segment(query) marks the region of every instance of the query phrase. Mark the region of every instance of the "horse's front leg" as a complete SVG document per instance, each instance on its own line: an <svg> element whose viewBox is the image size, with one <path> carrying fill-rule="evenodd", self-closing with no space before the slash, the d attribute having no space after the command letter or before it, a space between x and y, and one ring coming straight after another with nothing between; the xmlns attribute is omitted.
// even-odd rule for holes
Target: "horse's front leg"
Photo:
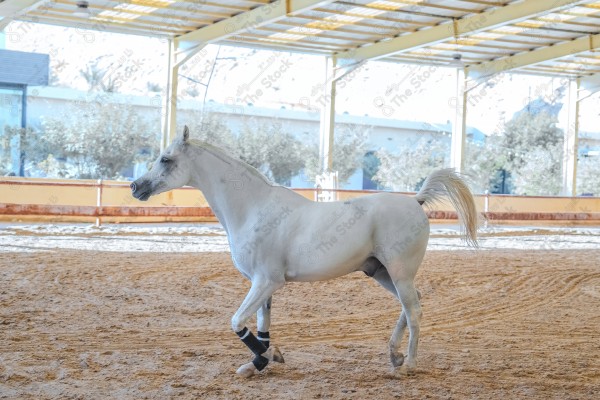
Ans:
<svg viewBox="0 0 600 400"><path fill-rule="evenodd" d="M276 347L269 348L254 336L254 334L246 327L246 323L253 314L258 312L267 302L275 291L284 285L284 281L278 282L270 280L257 279L253 280L251 288L239 309L232 318L232 328L248 348L254 353L255 357L252 362L243 365L236 371L240 376L249 377L265 368L270 361L283 362L283 357ZM264 329L262 328L259 324L259 329Z"/></svg>
<svg viewBox="0 0 600 400"><path fill-rule="evenodd" d="M257 313L257 336L258 340L262 342L268 349L270 345L270 335L269 330L271 322L271 315L272 297L270 297L259 309Z"/></svg>

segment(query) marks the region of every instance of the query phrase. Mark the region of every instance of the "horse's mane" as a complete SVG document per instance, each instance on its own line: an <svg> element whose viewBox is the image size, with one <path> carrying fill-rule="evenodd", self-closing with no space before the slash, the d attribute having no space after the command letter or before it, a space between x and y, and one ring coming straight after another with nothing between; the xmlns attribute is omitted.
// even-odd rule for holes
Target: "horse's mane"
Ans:
<svg viewBox="0 0 600 400"><path fill-rule="evenodd" d="M204 141L193 139L189 139L188 143L193 146L199 148L208 152L227 164L239 166L253 176L258 178L270 186L280 186L274 183L257 169L238 158L232 156L222 149L216 146Z"/></svg>

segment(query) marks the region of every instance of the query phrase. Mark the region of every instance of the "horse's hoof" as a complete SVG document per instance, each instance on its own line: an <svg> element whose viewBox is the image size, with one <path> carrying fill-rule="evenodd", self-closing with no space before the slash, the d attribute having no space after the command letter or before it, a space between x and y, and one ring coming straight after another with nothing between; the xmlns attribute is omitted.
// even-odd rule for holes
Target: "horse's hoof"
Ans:
<svg viewBox="0 0 600 400"><path fill-rule="evenodd" d="M390 355L391 362L394 368L396 368L402 366L404 362L404 355L401 353L395 353L391 352Z"/></svg>
<svg viewBox="0 0 600 400"><path fill-rule="evenodd" d="M255 374L259 372L256 368L253 363L247 363L238 368L236 372L239 376L245 378L249 378Z"/></svg>
<svg viewBox="0 0 600 400"><path fill-rule="evenodd" d="M271 347L266 353L271 352L271 354L267 357L270 360L280 363L285 363L285 361L282 354L277 347Z"/></svg>
<svg viewBox="0 0 600 400"><path fill-rule="evenodd" d="M409 367L409 366L405 364L400 368L399 369L400 374L403 375L408 376L412 376L416 375L416 367Z"/></svg>

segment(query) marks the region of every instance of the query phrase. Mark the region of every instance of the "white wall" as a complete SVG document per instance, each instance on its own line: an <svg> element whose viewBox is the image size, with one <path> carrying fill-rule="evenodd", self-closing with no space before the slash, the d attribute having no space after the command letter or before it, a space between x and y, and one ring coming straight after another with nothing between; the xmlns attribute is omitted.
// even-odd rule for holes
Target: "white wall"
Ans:
<svg viewBox="0 0 600 400"><path fill-rule="evenodd" d="M156 133L158 138L161 129L162 97L158 94L154 96L130 96L119 94L88 92L65 88L47 87L28 87L27 122L28 126L39 128L43 118L59 118L73 114L80 115L96 103L103 104L109 102L133 105L143 118L156 122ZM336 116L336 123L362 126L370 130L367 150L377 150L384 148L392 151L401 146L411 146L421 137L431 138L436 137L449 143L451 127L449 124L431 124L422 122L406 121L342 114ZM302 141L310 140L318 144L320 113L312 111L289 110L284 108L273 109L250 106L231 106L209 102L206 108L224 118L227 125L234 132L240 132L245 119L249 117L269 122L276 118L282 125L283 129L293 134ZM201 101L181 100L178 104L178 123L189 123L196 116L190 112L203 109ZM362 189L362 170L358 170L343 187L349 189ZM308 180L305 176L300 175L293 178L291 186L301 188L313 187L314 183Z"/></svg>

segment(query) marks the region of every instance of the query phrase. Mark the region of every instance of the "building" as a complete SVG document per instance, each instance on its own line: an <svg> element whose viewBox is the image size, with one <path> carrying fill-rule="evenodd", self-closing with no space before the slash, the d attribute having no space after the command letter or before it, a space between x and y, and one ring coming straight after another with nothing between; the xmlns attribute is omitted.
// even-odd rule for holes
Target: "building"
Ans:
<svg viewBox="0 0 600 400"><path fill-rule="evenodd" d="M152 96L132 96L115 93L87 92L74 89L38 86L27 89L27 126L40 129L43 118L65 115L83 115L86 109L95 104L114 103L131 105L140 116L156 125L156 133L158 138L161 128L160 124L162 109L162 99L160 95ZM369 133L365 157L382 148L393 151L399 147L412 146L421 138L441 140L449 146L452 127L450 122L435 124L425 122L376 118L368 115L358 116L345 113L336 116L336 122L340 131L346 126L368 129ZM291 133L304 142L313 141L318 144L320 113L309 110L289 109L282 107L278 109L264 107L218 104L210 101L206 107L208 111L222 117L232 132L240 132L245 120L251 118L259 122L268 122L276 119L282 126L284 130ZM193 118L197 118L198 112L202 107L202 102L194 100L184 100L178 102L179 122L190 123ZM343 187L349 189L374 189L360 168ZM291 187L314 187L314 182L301 175L292 178ZM485 135L475 128L470 127L467 132L469 140L484 141Z"/></svg>
<svg viewBox="0 0 600 400"><path fill-rule="evenodd" d="M25 128L27 119L28 105L27 95L29 86L44 86L48 84L49 66L49 56L44 54L21 52L2 49L2 45L0 42L0 130L0 134L4 134L4 126ZM11 167L15 174L23 175L23 158L19 150L19 136L14 136L8 144L2 146L2 151L11 153L5 158L10 159Z"/></svg>

